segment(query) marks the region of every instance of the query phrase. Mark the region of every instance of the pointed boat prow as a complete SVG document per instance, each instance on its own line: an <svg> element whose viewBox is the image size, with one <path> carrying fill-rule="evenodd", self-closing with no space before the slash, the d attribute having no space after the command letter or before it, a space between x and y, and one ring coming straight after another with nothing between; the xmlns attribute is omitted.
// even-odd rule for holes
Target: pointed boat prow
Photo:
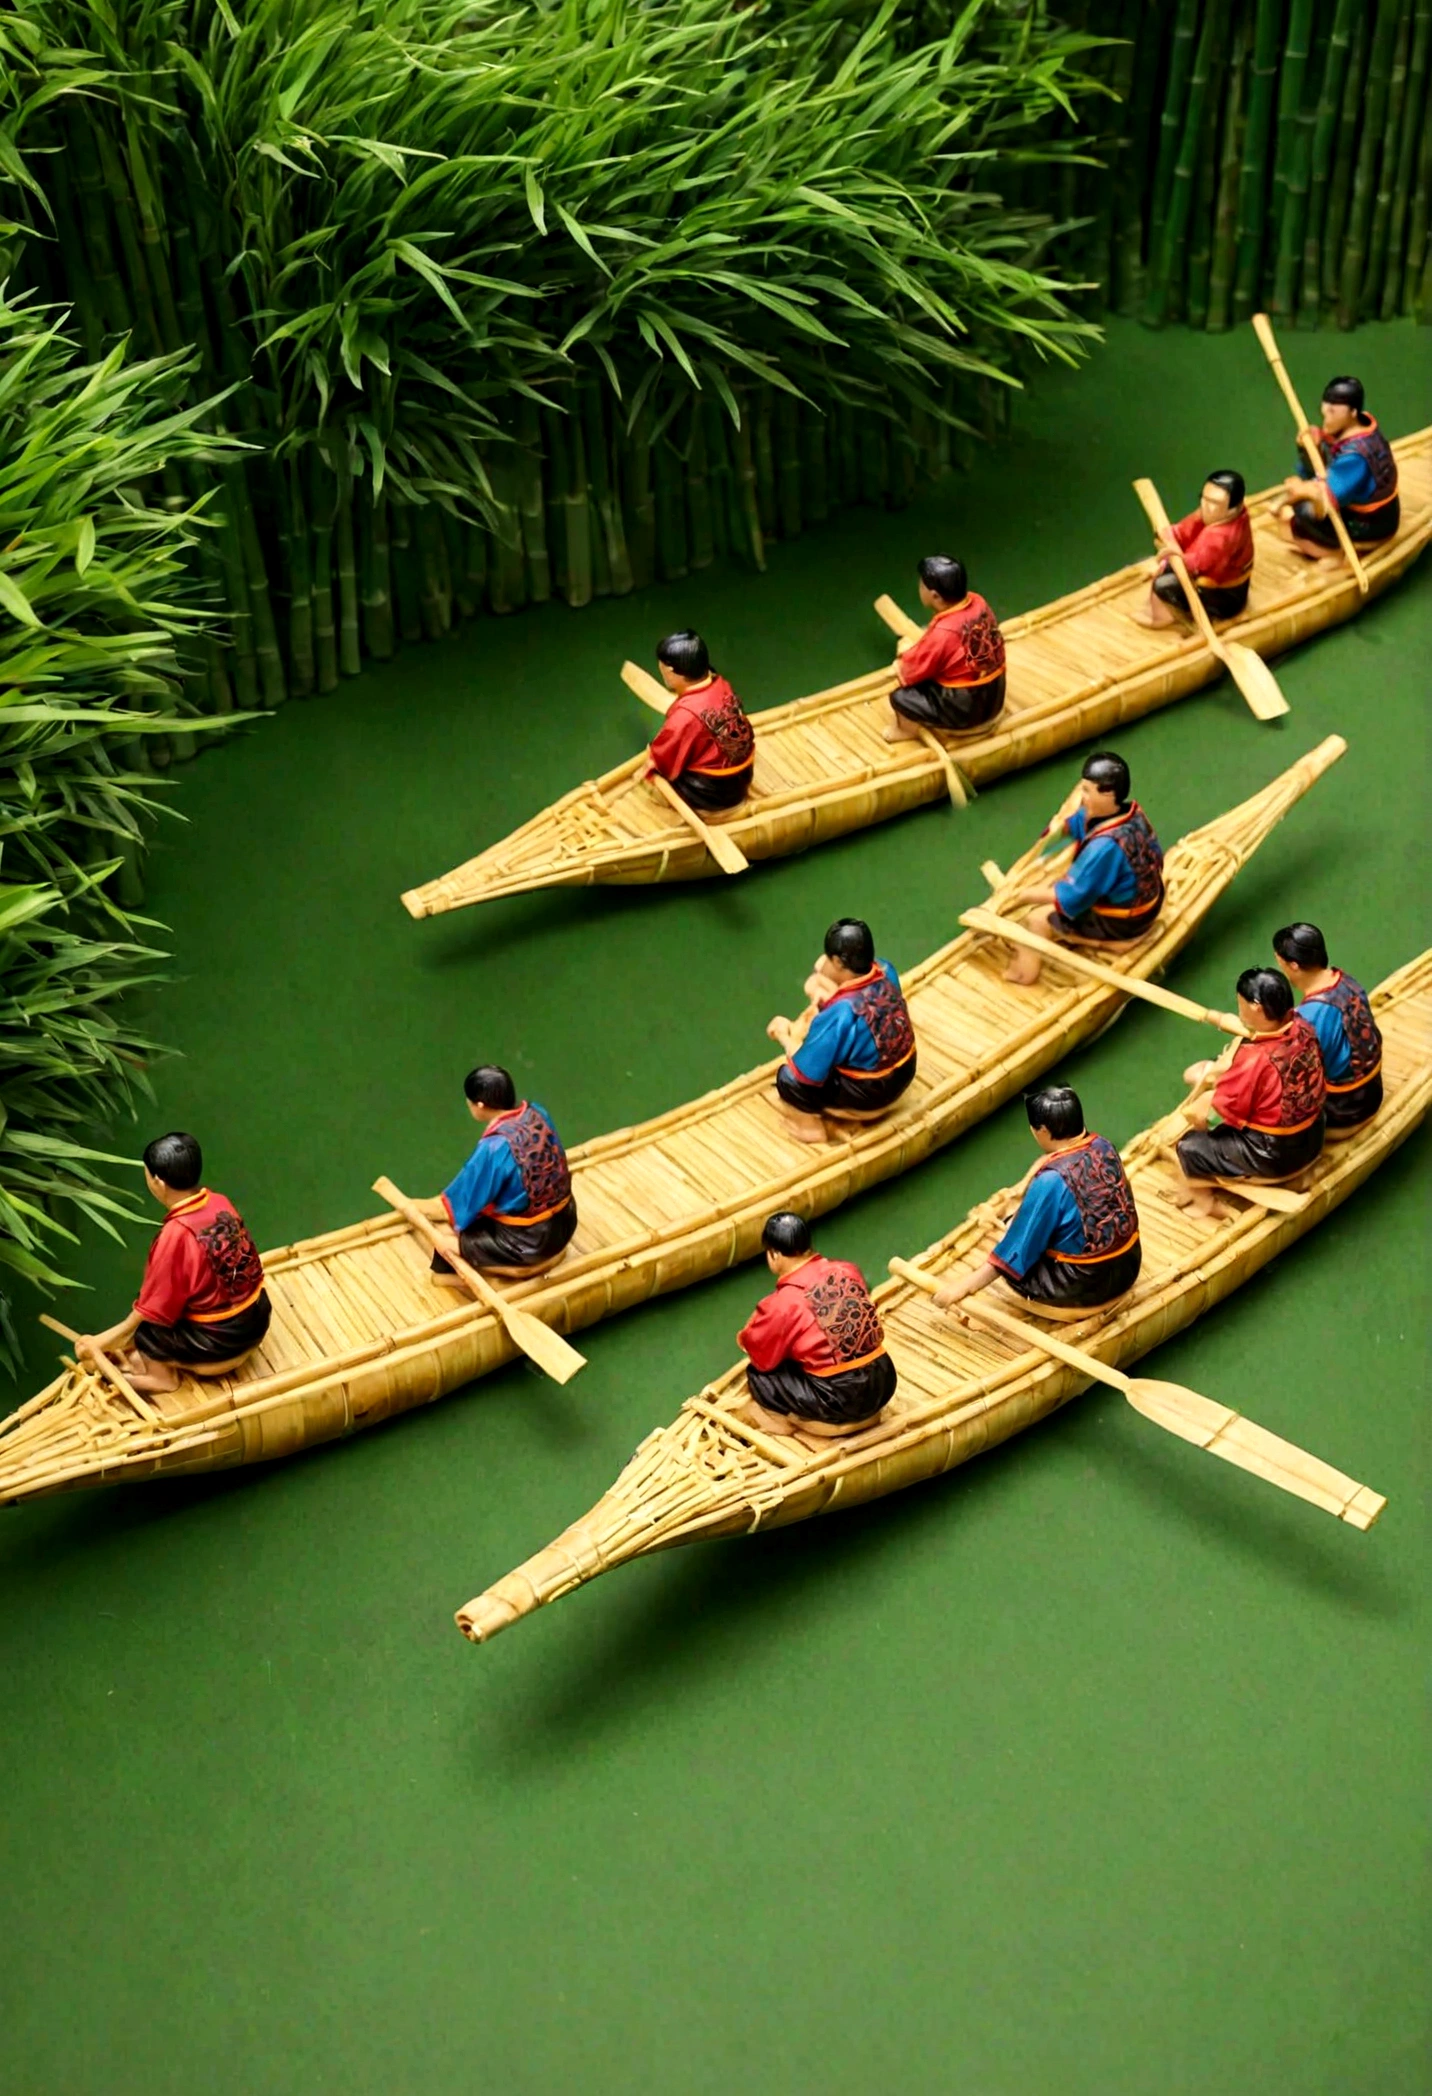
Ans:
<svg viewBox="0 0 1432 2096"><path fill-rule="evenodd" d="M590 1525L601 1510L599 1506L541 1551L458 1610L454 1619L461 1633L476 1645L488 1642L508 1626L589 1581L620 1560L621 1553L608 1554Z"/></svg>

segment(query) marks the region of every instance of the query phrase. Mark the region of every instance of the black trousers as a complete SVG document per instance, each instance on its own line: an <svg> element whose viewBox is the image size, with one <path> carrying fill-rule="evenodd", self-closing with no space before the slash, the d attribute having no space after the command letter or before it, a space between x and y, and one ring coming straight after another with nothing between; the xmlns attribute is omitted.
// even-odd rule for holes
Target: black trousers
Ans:
<svg viewBox="0 0 1432 2096"><path fill-rule="evenodd" d="M184 1319L173 1325L161 1325L145 1320L138 1325L131 1344L150 1359L177 1365L205 1365L233 1359L257 1347L265 1337L271 1321L271 1305L266 1292L261 1292L253 1303L235 1315L219 1322L205 1323Z"/></svg>
<svg viewBox="0 0 1432 2096"><path fill-rule="evenodd" d="M1029 1301L1063 1309L1097 1309L1125 1294L1137 1281L1141 1268L1142 1246L1137 1240L1124 1250L1095 1264L1085 1265L1059 1260L1046 1253L1021 1280L1001 1270L1002 1276L1014 1291Z"/></svg>
<svg viewBox="0 0 1432 2096"><path fill-rule="evenodd" d="M909 1086L916 1072L917 1058L913 1052L906 1061L885 1075L867 1077L835 1070L820 1084L804 1083L793 1076L787 1064L783 1063L777 1071L776 1086L781 1100L801 1113L818 1114L833 1111L856 1112L875 1112L893 1105Z"/></svg>
<svg viewBox="0 0 1432 2096"><path fill-rule="evenodd" d="M1006 693L1006 673L1002 671L986 683L965 687L946 687L931 679L916 685L899 687L890 694L890 703L901 717L919 725L949 733L967 732L982 727L997 716L1004 706Z"/></svg>
<svg viewBox="0 0 1432 2096"><path fill-rule="evenodd" d="M1328 1089L1325 1108L1328 1130L1345 1131L1362 1126L1374 1116L1383 1103L1383 1080L1380 1068L1359 1085L1344 1091Z"/></svg>
<svg viewBox="0 0 1432 2096"><path fill-rule="evenodd" d="M1344 510L1342 514L1349 538L1354 544L1375 544L1384 542L1394 536L1400 525L1400 498L1395 496L1390 502L1369 514L1361 515L1352 510ZM1319 515L1310 500L1298 500L1293 505L1292 531L1295 538L1304 539L1335 550L1339 544L1335 528L1330 518Z"/></svg>
<svg viewBox="0 0 1432 2096"><path fill-rule="evenodd" d="M1198 591L1201 602L1210 619L1220 621L1231 619L1241 614L1246 607L1249 591L1249 580L1224 588L1206 588ZM1178 576L1169 568L1164 568L1155 576L1152 586L1154 595L1168 607L1191 618L1188 601Z"/></svg>
<svg viewBox="0 0 1432 2096"><path fill-rule="evenodd" d="M888 1354L882 1353L865 1366L825 1376L814 1376L792 1361L784 1361L771 1370L746 1369L750 1395L770 1411L795 1418L804 1418L830 1425L847 1425L873 1419L891 1399L897 1386L896 1370Z"/></svg>
<svg viewBox="0 0 1432 2096"><path fill-rule="evenodd" d="M749 794L754 766L754 759L738 772L717 775L705 774L689 769L681 772L672 783L679 796L696 812L718 812L738 806Z"/></svg>
<svg viewBox="0 0 1432 2096"><path fill-rule="evenodd" d="M1186 1176L1193 1179L1259 1179L1276 1180L1291 1176L1316 1160L1323 1148L1327 1119L1322 1113L1309 1128L1294 1135L1278 1136L1225 1126L1215 1130L1192 1130L1180 1138L1176 1146L1178 1161Z"/></svg>
<svg viewBox="0 0 1432 2096"><path fill-rule="evenodd" d="M574 1197L554 1215L535 1225L504 1222L482 1217L458 1234L462 1258L474 1268L536 1266L554 1257L567 1246L578 1224ZM450 1273L454 1270L447 1259L435 1252L432 1258L432 1271Z"/></svg>
<svg viewBox="0 0 1432 2096"><path fill-rule="evenodd" d="M1082 939L1110 942L1130 942L1143 937L1157 922L1162 906L1161 901L1159 908L1132 918L1106 914L1096 909L1089 910L1072 919L1056 908L1053 912L1053 922L1057 931Z"/></svg>

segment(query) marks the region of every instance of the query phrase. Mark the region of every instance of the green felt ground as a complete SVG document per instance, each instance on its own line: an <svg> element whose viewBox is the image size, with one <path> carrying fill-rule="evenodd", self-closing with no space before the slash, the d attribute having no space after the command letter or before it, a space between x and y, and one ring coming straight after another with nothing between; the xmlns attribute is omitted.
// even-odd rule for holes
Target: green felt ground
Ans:
<svg viewBox="0 0 1432 2096"><path fill-rule="evenodd" d="M923 2091L978 2096L1426 2095L1426 1219L1424 1134L1334 1218L1152 1367L1234 1403L1391 1495L1382 1527L1364 1538L1165 1437L1104 1394L949 1479L826 1523L641 1562L477 1651L458 1640L450 1612L592 1503L645 1432L723 1365L764 1276L750 1267L588 1334L589 1370L563 1391L519 1367L388 1428L264 1471L38 1504L0 1522L2 2085L18 2092L314 2092ZM966 554L976 583L1006 612L1044 602L1144 551L1131 476L1151 472L1177 514L1210 466L1237 464L1258 487L1288 468L1289 426L1253 340L1114 329L1092 369L1045 383L1003 451L903 516L860 511L775 554L764 579L722 572L599 608L494 621L282 715L189 769L152 886L184 979L156 1000L155 1028L181 1048L144 1130L191 1125L263 1243L284 1242L364 1215L377 1172L428 1193L465 1153L460 1075L477 1058L506 1060L574 1140L664 1109L754 1063L833 914L865 914L898 965L927 953L1057 804L1074 758L993 786L963 817L933 809L725 886L537 896L414 926L397 898L630 750L649 722L614 674L672 624L699 623L750 704L776 703L887 659L870 601L936 545ZM1278 666L1292 715L1259 728L1227 683L1121 735L1141 797L1170 838L1252 791L1332 729L1352 747L1217 907L1172 982L1218 1005L1287 917L1320 920L1342 961L1373 983L1425 944L1430 562L1389 600ZM879 1274L1027 1166L1028 1132L1012 1106L932 1163L829 1219L821 1241ZM1122 1141L1171 1103L1202 1035L1140 1009L1069 1067L1096 1126ZM1304 395L1351 362L1393 432L1432 420L1428 336L1400 326L1288 346ZM140 1244L125 1258L87 1247L93 1323L121 1311Z"/></svg>

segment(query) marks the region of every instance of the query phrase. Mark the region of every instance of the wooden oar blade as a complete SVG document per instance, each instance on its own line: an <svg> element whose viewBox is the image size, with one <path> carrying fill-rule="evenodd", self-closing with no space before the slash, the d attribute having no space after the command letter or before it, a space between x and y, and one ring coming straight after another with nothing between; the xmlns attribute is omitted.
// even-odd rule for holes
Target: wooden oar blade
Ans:
<svg viewBox="0 0 1432 2096"><path fill-rule="evenodd" d="M541 1320L529 1313L509 1304L505 1306L504 1322L511 1337L526 1355L554 1381L564 1385L586 1366L586 1358Z"/></svg>
<svg viewBox="0 0 1432 2096"><path fill-rule="evenodd" d="M924 629L912 618L887 594L883 594L875 600L874 609L884 624L899 637L910 640L919 638Z"/></svg>
<svg viewBox="0 0 1432 2096"><path fill-rule="evenodd" d="M1243 645L1225 640L1223 648L1227 668L1252 712L1260 720L1271 720L1287 714L1291 710L1270 668L1255 651Z"/></svg>
<svg viewBox="0 0 1432 2096"><path fill-rule="evenodd" d="M717 825L707 823L708 848L723 872L729 875L737 875L749 870L749 863L735 842L723 833Z"/></svg>
<svg viewBox="0 0 1432 2096"><path fill-rule="evenodd" d="M620 673L623 682L632 693L653 710L664 716L670 707L672 696L660 681L639 665L627 659L623 664Z"/></svg>
<svg viewBox="0 0 1432 2096"><path fill-rule="evenodd" d="M1181 1386L1138 1377L1130 1381L1126 1394L1130 1405L1160 1427L1318 1507L1362 1531L1372 1527L1386 1505L1385 1498L1230 1409Z"/></svg>

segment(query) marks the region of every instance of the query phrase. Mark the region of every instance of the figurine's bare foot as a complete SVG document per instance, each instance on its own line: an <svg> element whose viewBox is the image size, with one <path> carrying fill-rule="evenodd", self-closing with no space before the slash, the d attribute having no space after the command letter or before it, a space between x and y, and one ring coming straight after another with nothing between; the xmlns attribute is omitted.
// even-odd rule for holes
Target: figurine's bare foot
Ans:
<svg viewBox="0 0 1432 2096"><path fill-rule="evenodd" d="M1130 619L1149 630L1163 630L1172 627L1176 622L1174 615L1169 608L1156 598L1150 597L1143 604L1129 612Z"/></svg>
<svg viewBox="0 0 1432 2096"><path fill-rule="evenodd" d="M1216 1190L1207 1182L1185 1182L1173 1189L1171 1197L1176 1205L1192 1214L1209 1219L1231 1220L1237 1212L1219 1200Z"/></svg>
<svg viewBox="0 0 1432 2096"><path fill-rule="evenodd" d="M180 1380L179 1368L174 1364L154 1361L140 1352L130 1356L131 1366L125 1371L132 1386L140 1394L167 1394L177 1390Z"/></svg>
<svg viewBox="0 0 1432 2096"><path fill-rule="evenodd" d="M917 742L921 739L918 732L902 723L892 722L883 729L883 739L892 744L907 742Z"/></svg>
<svg viewBox="0 0 1432 2096"><path fill-rule="evenodd" d="M798 1423L786 1415L772 1413L752 1398L734 1412L734 1417L765 1433L783 1437L795 1436Z"/></svg>
<svg viewBox="0 0 1432 2096"><path fill-rule="evenodd" d="M819 1116L802 1116L798 1121L794 1116L784 1115L783 1122L785 1132L791 1140L806 1145L825 1144L830 1138L824 1119Z"/></svg>
<svg viewBox="0 0 1432 2096"><path fill-rule="evenodd" d="M1024 952L1015 954L1003 973L1003 980L1017 987L1032 987L1038 983L1042 970L1042 959L1036 954Z"/></svg>
<svg viewBox="0 0 1432 2096"><path fill-rule="evenodd" d="M430 1269L430 1278L436 1285L457 1290L465 1290L465 1284L461 1276L454 1271L444 1272Z"/></svg>

